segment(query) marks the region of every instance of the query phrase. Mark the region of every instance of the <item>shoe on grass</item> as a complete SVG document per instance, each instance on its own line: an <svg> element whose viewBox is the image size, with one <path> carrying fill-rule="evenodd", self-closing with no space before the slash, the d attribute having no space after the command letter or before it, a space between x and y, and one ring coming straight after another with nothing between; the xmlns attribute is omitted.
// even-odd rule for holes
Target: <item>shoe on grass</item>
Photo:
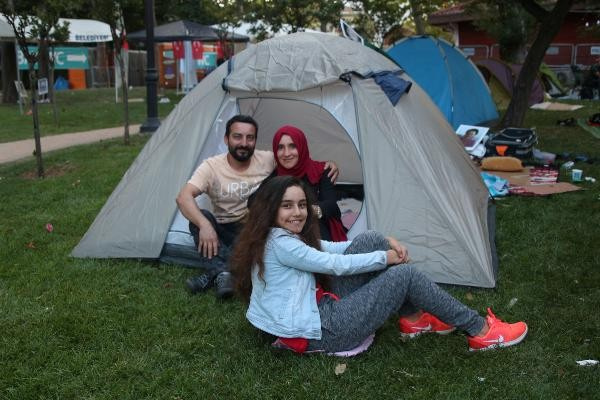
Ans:
<svg viewBox="0 0 600 400"><path fill-rule="evenodd" d="M408 319L403 317L398 320L398 324L401 336L403 337L414 338L424 333L435 333L443 335L448 334L455 330L453 326L446 324L430 313L424 312L417 321L413 322L409 321Z"/></svg>
<svg viewBox="0 0 600 400"><path fill-rule="evenodd" d="M508 323L502 321L493 314L490 308L488 310L487 322L489 326L489 330L485 336L469 336L468 339L469 351L475 351L506 347L518 344L524 339L528 331L528 327L524 322Z"/></svg>
<svg viewBox="0 0 600 400"><path fill-rule="evenodd" d="M215 279L214 282L216 293L216 297L221 299L231 297L234 291L233 286L233 275L229 272L225 271L218 274Z"/></svg>
<svg viewBox="0 0 600 400"><path fill-rule="evenodd" d="M214 281L215 277L214 273L203 273L203 274L195 276L186 280L186 287L189 293L193 295L207 290L213 286Z"/></svg>

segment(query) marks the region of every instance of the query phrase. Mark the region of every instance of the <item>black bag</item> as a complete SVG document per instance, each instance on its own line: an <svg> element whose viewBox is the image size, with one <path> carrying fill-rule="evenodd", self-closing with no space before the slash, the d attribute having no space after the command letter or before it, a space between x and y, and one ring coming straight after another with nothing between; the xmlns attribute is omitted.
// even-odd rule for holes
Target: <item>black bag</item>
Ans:
<svg viewBox="0 0 600 400"><path fill-rule="evenodd" d="M486 143L487 155L492 156L498 155L503 156L511 156L523 159L530 158L532 155L534 145L537 144L537 136L534 128L505 128L499 132L491 135L491 136Z"/></svg>

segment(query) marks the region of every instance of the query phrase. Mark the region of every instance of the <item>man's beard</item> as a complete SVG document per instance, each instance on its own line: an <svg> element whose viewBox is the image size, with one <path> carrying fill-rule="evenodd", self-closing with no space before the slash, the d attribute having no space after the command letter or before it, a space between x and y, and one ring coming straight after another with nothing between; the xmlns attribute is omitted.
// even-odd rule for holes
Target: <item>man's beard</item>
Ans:
<svg viewBox="0 0 600 400"><path fill-rule="evenodd" d="M240 146L232 147L230 146L228 147L230 155L236 160L240 162L244 162L249 160L252 156L254 152L254 148L252 148L245 146ZM245 150L245 154L239 154L238 151L241 150Z"/></svg>

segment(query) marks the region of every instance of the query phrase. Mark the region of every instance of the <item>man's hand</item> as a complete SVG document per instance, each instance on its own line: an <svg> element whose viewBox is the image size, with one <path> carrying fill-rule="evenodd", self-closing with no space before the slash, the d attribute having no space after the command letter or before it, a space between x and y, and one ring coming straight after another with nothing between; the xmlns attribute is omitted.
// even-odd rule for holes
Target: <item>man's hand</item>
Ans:
<svg viewBox="0 0 600 400"><path fill-rule="evenodd" d="M339 170L335 162L331 161L326 161L324 169L328 169L329 168L330 170L328 174L329 179L330 177L331 182L335 184L339 175Z"/></svg>
<svg viewBox="0 0 600 400"><path fill-rule="evenodd" d="M408 255L408 251L406 247L396 240L395 238L391 237L385 237L388 242L392 250L397 254L399 260L401 260L397 263L407 263L411 260L410 259Z"/></svg>
<svg viewBox="0 0 600 400"><path fill-rule="evenodd" d="M198 252L209 259L218 254L218 237L216 232L211 223L204 217L195 200L196 197L203 193L193 184L187 183L181 190L176 199L177 204L183 216L196 225L199 229Z"/></svg>
<svg viewBox="0 0 600 400"><path fill-rule="evenodd" d="M217 234L213 227L210 223L207 223L200 227L199 226L198 248L198 252L202 254L206 258L210 259L218 254L218 243L219 243Z"/></svg>

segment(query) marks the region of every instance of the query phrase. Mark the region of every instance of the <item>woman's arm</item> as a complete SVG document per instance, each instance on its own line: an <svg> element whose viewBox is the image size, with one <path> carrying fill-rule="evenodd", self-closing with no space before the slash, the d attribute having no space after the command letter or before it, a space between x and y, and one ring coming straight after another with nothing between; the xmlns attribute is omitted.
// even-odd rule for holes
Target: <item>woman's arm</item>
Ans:
<svg viewBox="0 0 600 400"><path fill-rule="evenodd" d="M329 169L325 169L318 183L318 195L317 204L320 208L322 213L322 219L336 218L341 219L341 213L337 203L337 196L334 184L333 184L328 176Z"/></svg>
<svg viewBox="0 0 600 400"><path fill-rule="evenodd" d="M279 264L292 268L315 273L322 273L334 275L348 275L379 270L384 269L388 263L388 255L386 251L377 251L369 253L357 254L332 254L315 249L307 245L299 239L290 235L283 235L271 239L273 245L269 246Z"/></svg>

